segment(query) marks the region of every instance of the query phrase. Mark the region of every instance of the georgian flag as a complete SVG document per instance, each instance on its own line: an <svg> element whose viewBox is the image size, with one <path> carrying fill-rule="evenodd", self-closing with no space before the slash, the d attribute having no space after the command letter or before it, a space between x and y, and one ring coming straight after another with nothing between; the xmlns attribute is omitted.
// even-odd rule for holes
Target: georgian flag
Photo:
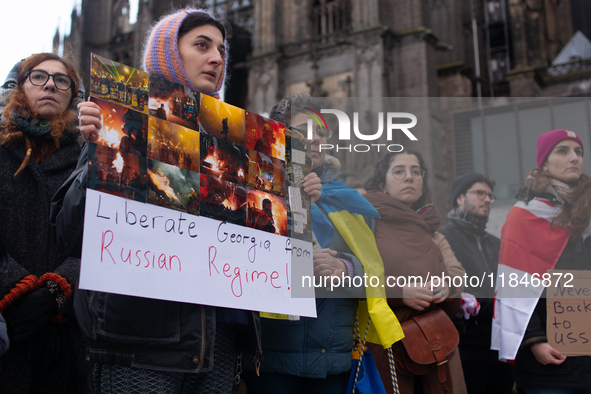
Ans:
<svg viewBox="0 0 591 394"><path fill-rule="evenodd" d="M554 268L569 240L569 230L559 226L551 228L552 219L558 215L560 207L551 205L547 199L535 198L527 204L521 201L517 202L510 211L501 231L501 247L496 286L492 330L491 349L499 351L499 359L505 361L515 359L531 316L540 296L545 288L541 285L534 288L530 283L534 272L540 280L543 274ZM589 236L589 228L586 229L584 237ZM511 281L512 277L517 279Z"/></svg>

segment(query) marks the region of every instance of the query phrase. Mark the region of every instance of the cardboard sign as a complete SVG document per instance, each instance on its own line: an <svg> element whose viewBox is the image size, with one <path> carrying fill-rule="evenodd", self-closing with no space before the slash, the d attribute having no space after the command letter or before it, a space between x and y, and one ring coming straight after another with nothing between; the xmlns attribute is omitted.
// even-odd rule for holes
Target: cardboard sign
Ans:
<svg viewBox="0 0 591 394"><path fill-rule="evenodd" d="M566 356L591 356L591 271L563 270L553 270L547 272L552 275L551 287L547 287L547 335L549 344Z"/></svg>
<svg viewBox="0 0 591 394"><path fill-rule="evenodd" d="M86 203L80 288L112 293L241 309L316 317L315 300L311 298L291 298L291 266L310 267L309 261L312 252L310 243L219 221L115 196L88 189ZM293 254L296 245L299 251L309 249L304 253Z"/></svg>

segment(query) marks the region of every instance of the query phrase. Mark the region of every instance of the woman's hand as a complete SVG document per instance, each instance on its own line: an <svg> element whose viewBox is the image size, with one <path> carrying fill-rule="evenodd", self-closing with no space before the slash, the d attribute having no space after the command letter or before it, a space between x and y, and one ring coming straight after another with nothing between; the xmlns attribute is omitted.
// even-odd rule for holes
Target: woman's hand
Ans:
<svg viewBox="0 0 591 394"><path fill-rule="evenodd" d="M449 295L449 287L444 283L443 285L439 287L433 288L433 298L432 302L437 304L442 302L446 300ZM425 287L426 287L431 290L431 282L428 282Z"/></svg>
<svg viewBox="0 0 591 394"><path fill-rule="evenodd" d="M311 202L313 203L318 200L321 194L322 185L320 179L316 173L312 172L305 176L303 184L304 190L311 198Z"/></svg>
<svg viewBox="0 0 591 394"><path fill-rule="evenodd" d="M431 290L427 287L415 286L411 284L403 288L402 294L403 296L403 304L415 310L422 311L429 306L432 301L433 303L433 294Z"/></svg>
<svg viewBox="0 0 591 394"><path fill-rule="evenodd" d="M88 141L95 142L98 138L98 132L102 127L100 117L100 107L94 102L87 101L78 104L79 119L80 131L85 141L90 142Z"/></svg>
<svg viewBox="0 0 591 394"><path fill-rule="evenodd" d="M342 276L342 274L348 275L348 271L344 262L336 257L337 251L326 248L324 249L319 249L313 250L313 257L314 273L316 277L333 276Z"/></svg>
<svg viewBox="0 0 591 394"><path fill-rule="evenodd" d="M562 364L565 361L566 357L557 350L555 349L549 344L545 342L534 343L530 348L536 359L540 364L545 365L551 364L558 365Z"/></svg>

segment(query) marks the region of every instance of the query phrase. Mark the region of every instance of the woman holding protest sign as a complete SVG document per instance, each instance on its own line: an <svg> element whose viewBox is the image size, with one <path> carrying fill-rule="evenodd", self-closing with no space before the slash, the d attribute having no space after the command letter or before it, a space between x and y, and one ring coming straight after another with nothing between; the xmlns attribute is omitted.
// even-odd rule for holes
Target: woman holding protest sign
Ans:
<svg viewBox="0 0 591 394"><path fill-rule="evenodd" d="M260 367L260 374L255 373L255 366L247 355L243 361L245 372L243 377L250 392L262 394L273 393L344 393L351 368L351 350L353 346L353 328L360 298L365 298L366 290L364 286L356 287L347 284L343 278L351 279L370 274L364 267L370 253L365 253L373 245L375 256L379 257L370 231L361 217L351 215L356 214L377 217L377 213L359 193L337 180L339 163L334 157L329 159L319 147L330 139L330 130L314 122L311 143L311 175L322 181L322 192L312 209L312 227L315 240L313 255L314 274L317 279L329 277L343 279L342 285L334 289L320 287L316 289L317 318L299 317L296 321L265 315L261 317L262 333L262 342L265 358ZM310 114L321 109L318 99L303 95L295 95L283 99L272 108L270 118L292 127L292 134L306 129ZM369 233L372 242L363 243L364 236ZM365 225L367 232L359 231ZM367 321L360 323L364 328ZM388 325L385 331L392 331Z"/></svg>
<svg viewBox="0 0 591 394"><path fill-rule="evenodd" d="M383 260L387 284L388 303L400 322L407 338L411 327L404 323L419 318L434 322L433 326L440 330L446 326L457 334L450 318L459 310L461 299L453 297L460 289L450 289L447 283L435 282L433 276L449 275L442 255L433 238L440 221L439 211L430 202L430 193L426 183L427 173L421 154L407 150L399 153L388 153L376 164L370 177L365 184L367 200L374 206L380 215L375 225L375 236L377 245ZM440 366L433 366L425 371L418 371L407 362L407 350L427 345L425 341L413 343L399 342L393 346L393 350L401 393L411 393L415 392L432 393L451 392L450 369L445 360L450 358L450 354L441 354ZM369 347L373 353L385 386L389 389L390 373L386 351L382 346L373 346ZM455 350L457 341L444 346ZM418 281L409 284L411 277ZM442 344L449 338L440 338Z"/></svg>
<svg viewBox="0 0 591 394"><path fill-rule="evenodd" d="M79 273L79 259L64 258L50 239L49 213L51 197L74 170L81 149L78 143L76 104L84 98L84 91L74 66L70 61L50 53L39 53L17 62L0 90L2 113L0 128L0 229L0 253L7 266L0 271L0 311L5 317L12 346L0 359L0 390L4 393L82 393L90 370L90 365L85 362L83 341L77 322L64 320L58 313L63 305L68 302L72 290L76 285Z"/></svg>
<svg viewBox="0 0 591 394"><path fill-rule="evenodd" d="M557 276L552 276L547 270L589 270L591 258L591 176L582 173L584 147L581 139L575 132L563 129L546 132L537 138L537 168L530 172L525 187L517 196L519 200L510 211L502 230L501 247L492 334L492 348L499 351L499 358L507 360L515 360L517 388L528 394L545 393L591 393L591 356L566 356L561 352L566 343L582 345L588 342L586 335L562 329L555 335L547 335L546 329L547 325L546 288L550 286L553 292ZM554 321L559 329L563 321Z"/></svg>
<svg viewBox="0 0 591 394"><path fill-rule="evenodd" d="M236 362L237 333L247 333L246 341L252 348L256 359L261 358L259 313L205 306L78 290L75 300L75 310L83 331L90 343L89 352L91 360L95 362L95 388L98 393L116 392L159 393L230 393ZM154 25L144 46L143 66L146 71L189 87L200 92L217 98L224 83L227 57L226 28L222 22L204 10L186 9L165 15ZM80 255L87 178L86 165L87 150L83 150L77 170L55 196L52 220L55 225L58 244L70 254ZM81 132L87 141L94 141L101 126L99 107L91 101L79 104Z"/></svg>

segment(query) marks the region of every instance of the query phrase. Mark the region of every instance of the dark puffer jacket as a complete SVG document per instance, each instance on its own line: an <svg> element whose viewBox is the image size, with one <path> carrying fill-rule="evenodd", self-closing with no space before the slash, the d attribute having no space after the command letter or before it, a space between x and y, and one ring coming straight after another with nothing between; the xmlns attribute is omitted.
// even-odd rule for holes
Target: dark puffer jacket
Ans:
<svg viewBox="0 0 591 394"><path fill-rule="evenodd" d="M89 345L90 361L164 371L193 373L210 371L213 367L213 349L216 327L216 308L207 306L158 300L83 290L77 289L74 298L74 311ZM79 256L81 248L86 191L88 146L84 146L76 170L55 195L52 204L51 221L59 247L66 253ZM258 314L248 313L249 329L253 334L251 344L256 343L256 352L260 353L260 324Z"/></svg>
<svg viewBox="0 0 591 394"><path fill-rule="evenodd" d="M484 285L479 288L467 286L463 291L475 296L480 303L481 309L478 315L467 320L460 318L453 318L460 334L460 346L477 346L490 348L491 333L494 299L494 287L490 283L490 277L496 278L500 249L500 239L484 231L480 233L474 229L459 223L455 219L450 219L447 224L441 227L438 231L444 235L454 252L456 257L465 269L468 278L475 276L481 280L484 274L485 279Z"/></svg>
<svg viewBox="0 0 591 394"><path fill-rule="evenodd" d="M349 371L351 367L351 350L353 346L353 329L358 303L357 297L364 297L365 288L361 287L347 294L348 298L316 298L317 318L301 317L299 321L292 321L261 318L264 359L260 367L263 378L265 372L272 372L311 378L320 378ZM353 263L355 276L363 276L364 271L360 261L356 258L339 233L335 230L333 238L327 247L338 252L337 258L343 258ZM323 184L334 181L339 175L322 166L317 172ZM249 354L243 361L246 370L255 370ZM323 288L318 288L317 297L326 297L329 293ZM318 292L325 293L319 296Z"/></svg>

